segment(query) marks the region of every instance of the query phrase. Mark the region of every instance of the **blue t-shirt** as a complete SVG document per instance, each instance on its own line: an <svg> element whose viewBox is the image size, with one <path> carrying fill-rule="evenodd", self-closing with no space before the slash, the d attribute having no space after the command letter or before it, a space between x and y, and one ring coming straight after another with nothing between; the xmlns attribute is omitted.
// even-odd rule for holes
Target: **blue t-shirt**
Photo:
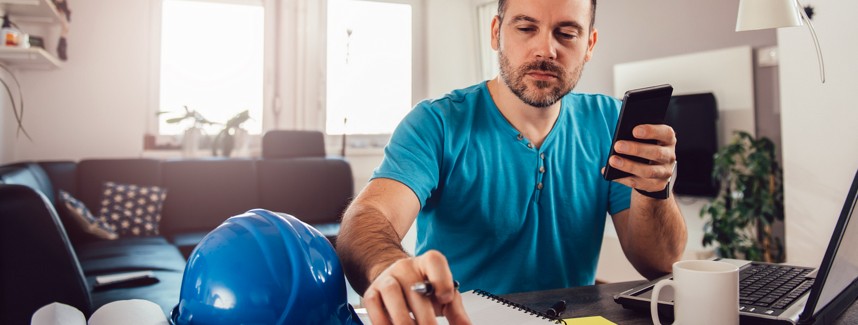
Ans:
<svg viewBox="0 0 858 325"><path fill-rule="evenodd" d="M619 114L620 102L609 96L571 93L563 98L558 119L540 148L536 148L513 127L500 112L484 83L457 90L439 99L419 103L399 124L386 148L383 162L375 171L372 178L388 178L401 182L412 189L422 205L417 220L417 254L434 248L446 256L454 277L461 282L461 290L482 289L497 294L570 287L593 284L606 220L606 211L612 214L630 208L630 187L602 179L600 171L608 157L612 137Z"/></svg>

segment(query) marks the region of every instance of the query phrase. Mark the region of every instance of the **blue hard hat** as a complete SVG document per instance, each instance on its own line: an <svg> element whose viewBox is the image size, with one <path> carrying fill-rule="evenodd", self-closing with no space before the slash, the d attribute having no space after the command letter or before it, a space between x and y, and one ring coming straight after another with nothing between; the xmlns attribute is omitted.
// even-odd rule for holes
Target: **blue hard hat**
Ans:
<svg viewBox="0 0 858 325"><path fill-rule="evenodd" d="M333 246L319 231L290 215L273 213L263 209L255 209L229 219L205 236L192 253L184 271L179 302L172 312L171 321L176 324L332 324L343 325L362 324L347 301L344 275Z"/></svg>

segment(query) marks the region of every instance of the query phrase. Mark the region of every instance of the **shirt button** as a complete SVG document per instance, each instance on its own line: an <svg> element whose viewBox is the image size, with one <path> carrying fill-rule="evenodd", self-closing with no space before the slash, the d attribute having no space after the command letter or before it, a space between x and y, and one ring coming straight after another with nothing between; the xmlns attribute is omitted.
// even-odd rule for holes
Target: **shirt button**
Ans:
<svg viewBox="0 0 858 325"><path fill-rule="evenodd" d="M544 166L540 166L539 171L540 173L544 173L545 171L545 170Z"/></svg>
<svg viewBox="0 0 858 325"><path fill-rule="evenodd" d="M545 154L543 153L541 153L540 156L541 159L544 159L545 158Z"/></svg>
<svg viewBox="0 0 858 325"><path fill-rule="evenodd" d="M523 136L520 134L517 135L517 140L523 140Z"/></svg>
<svg viewBox="0 0 858 325"><path fill-rule="evenodd" d="M543 184L542 183L538 183L537 185L537 189L540 190L544 189L543 188Z"/></svg>
<svg viewBox="0 0 858 325"><path fill-rule="evenodd" d="M528 143L527 146L527 147L532 149L533 148L533 144L532 143Z"/></svg>

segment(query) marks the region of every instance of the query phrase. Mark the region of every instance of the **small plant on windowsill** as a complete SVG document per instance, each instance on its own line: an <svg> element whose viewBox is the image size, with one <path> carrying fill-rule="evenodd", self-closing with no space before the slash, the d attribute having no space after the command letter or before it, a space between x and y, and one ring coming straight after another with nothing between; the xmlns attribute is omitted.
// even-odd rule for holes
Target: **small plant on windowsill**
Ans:
<svg viewBox="0 0 858 325"><path fill-rule="evenodd" d="M225 157L229 157L235 147L238 138L239 147L243 146L243 141L245 140L247 131L241 128L241 124L250 119L249 112L248 110L244 110L231 118L226 122L224 127L215 137L212 144L212 155L217 156L221 155Z"/></svg>
<svg viewBox="0 0 858 325"><path fill-rule="evenodd" d="M737 131L732 142L719 150L714 157L713 179L721 184L720 190L716 198L701 209L700 216L706 220L703 242L704 247L717 244L717 252L720 257L772 262L782 262L784 258L782 241L772 234L772 223L784 219L782 172L775 156L775 144L765 137L757 139L745 132Z"/></svg>
<svg viewBox="0 0 858 325"><path fill-rule="evenodd" d="M206 125L211 125L218 124L217 122L213 122L209 120L204 117L198 112L190 109L185 104L184 108L185 114L181 116L167 119L165 122L169 124L176 124L188 119L192 120L194 122L190 128L201 128ZM159 115L168 113L172 113L169 111L161 111L157 114Z"/></svg>
<svg viewBox="0 0 858 325"><path fill-rule="evenodd" d="M171 124L177 124L187 120L193 121L192 123L184 132L182 139L182 146L184 151L189 154L196 150L199 145L200 139L203 133L203 127L207 125L216 125L221 123L214 122L207 119L200 113L194 110L189 109L187 106L183 106L185 113L184 115L165 120L166 123ZM158 115L172 112L166 111L162 111L158 112Z"/></svg>

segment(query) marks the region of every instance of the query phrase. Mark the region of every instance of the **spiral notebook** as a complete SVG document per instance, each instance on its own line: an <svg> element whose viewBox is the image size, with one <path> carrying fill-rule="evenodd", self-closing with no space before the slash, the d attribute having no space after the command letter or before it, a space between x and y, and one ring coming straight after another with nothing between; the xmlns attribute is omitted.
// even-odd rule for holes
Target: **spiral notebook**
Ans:
<svg viewBox="0 0 858 325"><path fill-rule="evenodd" d="M543 313L517 303L509 301L503 298L482 290L478 289L461 293L464 307L473 324L519 324L523 325L536 324L544 325L547 324L566 324L565 320L553 319ZM439 324L446 324L446 320L439 319Z"/></svg>
<svg viewBox="0 0 858 325"><path fill-rule="evenodd" d="M515 303L485 291L478 289L461 293L463 305L472 323L481 325L506 324L526 325L535 324L539 325L554 324L567 324L564 320L558 319L553 319L542 313L520 304ZM371 321L365 309L355 309L357 315L364 324L371 325ZM438 317L436 322L440 325L449 325L445 317Z"/></svg>

